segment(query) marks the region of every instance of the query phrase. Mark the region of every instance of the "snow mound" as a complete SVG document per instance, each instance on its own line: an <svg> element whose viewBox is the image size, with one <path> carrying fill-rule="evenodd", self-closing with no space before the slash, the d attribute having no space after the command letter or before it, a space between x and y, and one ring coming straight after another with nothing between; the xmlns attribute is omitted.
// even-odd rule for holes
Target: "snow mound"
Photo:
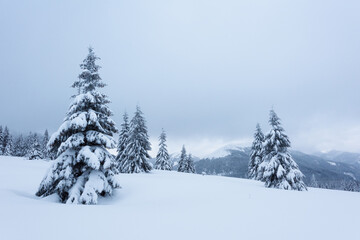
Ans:
<svg viewBox="0 0 360 240"><path fill-rule="evenodd" d="M340 239L358 239L358 218L360 214L360 193L309 188L309 191L301 192L265 188L261 182L244 179L163 171L154 171L150 173L132 174L122 174L117 176L123 188L115 189L112 197L106 198L99 196L98 205L69 205L59 203L54 195L44 198L39 198L34 195L51 162L26 160L22 158L6 157L0 156L0 225L1 239L11 240L26 239L48 240L73 239L146 240L221 239L236 240L240 239L267 240ZM93 188L100 187L93 184Z"/></svg>

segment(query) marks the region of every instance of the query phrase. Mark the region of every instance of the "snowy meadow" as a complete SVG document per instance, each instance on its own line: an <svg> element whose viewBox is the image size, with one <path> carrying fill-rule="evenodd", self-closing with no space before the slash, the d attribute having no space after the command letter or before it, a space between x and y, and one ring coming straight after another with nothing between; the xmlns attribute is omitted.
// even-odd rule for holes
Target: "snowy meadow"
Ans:
<svg viewBox="0 0 360 240"><path fill-rule="evenodd" d="M0 87L0 240L163 240L353 240L360 240L359 224L360 208L360 73L359 69L360 55L360 1L293 1L209 0L63 1L0 1Z"/></svg>
<svg viewBox="0 0 360 240"><path fill-rule="evenodd" d="M4 239L115 239L285 239L356 239L359 235L357 228L358 224L360 193L309 188L307 192L289 191L266 188L258 181L235 178L192 174L157 170L150 173L132 174L124 174L118 177L123 188L114 191L113 197L99 199L98 205L71 205L59 203L56 195L40 199L34 195L44 174L51 165L49 161L30 161L24 158L6 157L1 156L0 161L0 210L1 234Z"/></svg>

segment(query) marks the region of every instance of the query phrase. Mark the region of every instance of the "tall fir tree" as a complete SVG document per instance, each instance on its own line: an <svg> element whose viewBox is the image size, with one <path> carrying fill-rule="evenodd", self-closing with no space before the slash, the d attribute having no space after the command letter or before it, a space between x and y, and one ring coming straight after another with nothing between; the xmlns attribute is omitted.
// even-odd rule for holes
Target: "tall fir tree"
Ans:
<svg viewBox="0 0 360 240"><path fill-rule="evenodd" d="M116 164L116 168L118 172L121 172L121 167L123 163L126 158L125 151L127 144L128 146L129 133L130 129L128 119L128 114L125 112L123 116L123 122L121 125L121 130L119 136L118 144L117 149Z"/></svg>
<svg viewBox="0 0 360 240"><path fill-rule="evenodd" d="M172 165L170 161L170 157L167 149L166 140L166 134L164 130L162 130L162 132L159 138L159 149L156 158L156 160L154 168L160 170L167 170L171 171L172 167Z"/></svg>
<svg viewBox="0 0 360 240"><path fill-rule="evenodd" d="M185 147L184 144L181 151L180 158L178 164L178 170L176 171L180 172L184 172L186 167L187 156Z"/></svg>
<svg viewBox="0 0 360 240"><path fill-rule="evenodd" d="M258 177L265 182L265 186L271 188L275 188L291 190L298 190L300 191L307 190L306 186L302 180L304 176L293 159L288 150L290 146L290 141L284 130L281 126L280 120L274 110L270 110L270 117L269 121L271 128L270 132L265 136L264 152L263 161L260 165L260 172L263 175Z"/></svg>
<svg viewBox="0 0 360 240"><path fill-rule="evenodd" d="M251 179L259 180L259 178L260 178L258 173L259 169L259 165L261 164L263 156L263 151L264 135L259 124L258 125L257 123L256 128L254 135L254 140L252 144L248 169L248 178Z"/></svg>
<svg viewBox="0 0 360 240"><path fill-rule="evenodd" d="M152 168L148 161L150 158L148 151L152 150L151 149L151 145L149 141L149 137L147 131L146 122L141 111L139 106L137 106L135 114L130 123L128 143L124 151L124 158L121 163L121 172L126 173L130 173L149 172Z"/></svg>
<svg viewBox="0 0 360 240"><path fill-rule="evenodd" d="M112 148L116 147L116 143L112 135L117 132L114 121L111 118L112 112L107 105L109 101L108 97L97 90L105 86L100 77L98 71L100 67L95 62L99 59L95 54L92 48L89 48L89 53L80 66L83 71L79 76L79 78L71 87L78 89L78 93L73 99L65 118L64 122L59 128L51 137L48 144L49 148L57 151L57 158L48 172L42 181L36 195L39 196L46 196L57 193L60 198L61 202L77 204L97 204L99 195L104 196L112 194L114 188L120 187L114 173L114 157L108 152L107 148Z"/></svg>

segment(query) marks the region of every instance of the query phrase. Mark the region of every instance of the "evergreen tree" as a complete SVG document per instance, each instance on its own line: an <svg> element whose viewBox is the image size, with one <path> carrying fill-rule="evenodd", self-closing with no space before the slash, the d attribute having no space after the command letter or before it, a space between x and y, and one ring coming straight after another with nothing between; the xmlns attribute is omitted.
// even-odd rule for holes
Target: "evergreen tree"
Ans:
<svg viewBox="0 0 360 240"><path fill-rule="evenodd" d="M9 130L7 126L6 125L2 135L2 153L5 154L5 151L6 147L8 144L10 140L10 135Z"/></svg>
<svg viewBox="0 0 360 240"><path fill-rule="evenodd" d="M0 124L0 155L3 155L3 128Z"/></svg>
<svg viewBox="0 0 360 240"><path fill-rule="evenodd" d="M23 145L24 149L23 149L25 153L24 157L25 156L29 159L32 153L33 143L33 136L32 132L29 132L29 133L26 137L24 141L24 147Z"/></svg>
<svg viewBox="0 0 360 240"><path fill-rule="evenodd" d="M292 190L297 190L301 191L307 189L302 179L304 176L293 159L288 150L290 146L290 142L287 135L284 133L284 129L281 127L280 120L276 114L273 110L271 110L269 122L271 126L271 131L265 136L264 152L263 161L260 165L260 172L263 175L258 177L265 182L265 186L271 188L276 188Z"/></svg>
<svg viewBox="0 0 360 240"><path fill-rule="evenodd" d="M259 124L256 125L256 130L254 136L254 140L252 144L250 156L250 159L248 167L248 178L251 179L259 180L258 171L260 163L261 165L263 154L263 150L264 134L263 134Z"/></svg>
<svg viewBox="0 0 360 240"><path fill-rule="evenodd" d="M4 154L6 156L13 156L13 145L12 136L9 134L7 138L7 142L5 147L3 155Z"/></svg>
<svg viewBox="0 0 360 240"><path fill-rule="evenodd" d="M32 160L43 159L43 154L42 147L39 142L39 138L37 134L35 132L31 137L31 147L30 145L28 156L29 160Z"/></svg>
<svg viewBox="0 0 360 240"><path fill-rule="evenodd" d="M124 157L121 163L121 172L130 173L149 172L152 168L148 161L150 158L148 151L152 149L150 144L145 120L139 106L138 105L135 114L130 123L128 143L124 151L123 157Z"/></svg>
<svg viewBox="0 0 360 240"><path fill-rule="evenodd" d="M193 162L192 155L190 154L188 154L187 158L186 156L185 166L183 172L190 173L195 173L194 160Z"/></svg>
<svg viewBox="0 0 360 240"><path fill-rule="evenodd" d="M47 151L48 159L55 160L57 156L57 152L53 149L47 147Z"/></svg>
<svg viewBox="0 0 360 240"><path fill-rule="evenodd" d="M154 168L160 170L169 170L171 171L172 166L171 166L169 153L168 152L166 142L166 134L164 130L162 130L162 132L159 138L159 150L156 157L156 160Z"/></svg>
<svg viewBox="0 0 360 240"><path fill-rule="evenodd" d="M358 182L355 180L342 180L340 183L340 187L338 189L344 190L347 191L359 191L359 182Z"/></svg>
<svg viewBox="0 0 360 240"><path fill-rule="evenodd" d="M116 167L118 172L121 172L121 167L123 163L126 158L125 151L127 144L128 146L129 131L130 131L129 127L128 116L126 112L125 112L123 116L123 122L121 126L122 127L119 135L119 139L117 149L116 163Z"/></svg>
<svg viewBox="0 0 360 240"><path fill-rule="evenodd" d="M98 58L91 47L89 53L80 66L83 71L79 76L79 79L71 86L78 90L78 94L73 99L66 116L64 122L59 128L51 137L48 144L49 148L57 151L57 158L48 172L42 181L36 195L39 196L47 196L56 192L62 202L78 204L96 204L98 200L99 195L103 196L110 195L114 188L120 187L114 173L114 158L107 150L107 148L113 148L117 145L112 136L117 132L114 121L110 118L112 113L107 105L109 102L108 97L97 90L105 86L98 73L99 67L95 62Z"/></svg>
<svg viewBox="0 0 360 240"><path fill-rule="evenodd" d="M319 185L314 174L312 174L312 176L310 180L310 187L318 188L319 186Z"/></svg>
<svg viewBox="0 0 360 240"><path fill-rule="evenodd" d="M13 145L13 155L15 156L22 157L26 155L25 149L23 136L21 135L17 136L14 140Z"/></svg>
<svg viewBox="0 0 360 240"><path fill-rule="evenodd" d="M178 172L184 172L186 168L186 166L187 157L186 150L184 144L181 151L180 159L178 163Z"/></svg>
<svg viewBox="0 0 360 240"><path fill-rule="evenodd" d="M49 137L48 130L46 129L43 136L42 143L42 152L43 158L47 158L49 157L49 153L47 149L47 144L49 140Z"/></svg>

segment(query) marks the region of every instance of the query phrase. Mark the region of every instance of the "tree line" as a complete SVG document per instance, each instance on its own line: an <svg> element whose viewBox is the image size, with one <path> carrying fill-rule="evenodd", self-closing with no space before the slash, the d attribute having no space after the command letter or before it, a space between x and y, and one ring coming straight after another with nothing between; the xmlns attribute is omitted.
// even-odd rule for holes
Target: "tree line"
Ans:
<svg viewBox="0 0 360 240"><path fill-rule="evenodd" d="M53 154L47 150L47 143L49 140L49 135L47 130L45 130L44 134L32 133L31 131L29 134L25 135L22 134L18 135L11 134L7 126L6 125L4 129L0 124L0 155L9 156L25 157L31 160L36 159L53 158L55 154Z"/></svg>

